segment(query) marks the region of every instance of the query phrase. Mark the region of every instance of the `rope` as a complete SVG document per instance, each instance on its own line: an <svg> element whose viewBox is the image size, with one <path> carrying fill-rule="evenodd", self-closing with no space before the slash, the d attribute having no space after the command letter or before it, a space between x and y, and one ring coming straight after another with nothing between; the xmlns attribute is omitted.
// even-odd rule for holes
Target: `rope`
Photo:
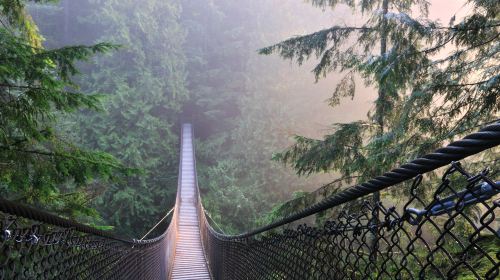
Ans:
<svg viewBox="0 0 500 280"><path fill-rule="evenodd" d="M13 202L0 198L0 211L6 213L17 216L22 217L36 221L53 225L63 228L67 228L86 233L127 243L134 243L134 240L130 240L119 237L109 232L104 231L82 224L76 222L71 220L66 219L44 211L20 204Z"/></svg>
<svg viewBox="0 0 500 280"><path fill-rule="evenodd" d="M413 178L418 175L428 172L475 154L496 146L500 144L500 120L492 124L486 126L478 132L466 136L462 139L451 143L445 147L438 149L432 153L423 156L361 184L350 187L319 202L285 217L277 221L251 231L237 235L226 235L215 232L216 237L225 240L243 239L270 230L342 204L368 195Z"/></svg>
<svg viewBox="0 0 500 280"><path fill-rule="evenodd" d="M172 207L162 219L160 219L160 221L151 228L141 239L138 240L141 241L148 235L161 223L172 213L175 208L176 207Z"/></svg>
<svg viewBox="0 0 500 280"><path fill-rule="evenodd" d="M487 126L478 132L470 134L462 139L451 143L447 146L439 149L434 152L421 157L359 185L353 186L345 190L308 207L267 225L246 233L230 236L213 231L217 238L229 240L246 238L278 227L342 204L376 192L413 178L419 174L425 173L472 155L496 146L500 144L500 120L495 123ZM0 211L6 213L57 226L64 228L71 228L78 231L95 235L127 243L147 243L156 242L165 236L166 232L160 236L150 240L132 240L121 238L109 232L104 231L82 224L30 207L16 203L0 198ZM162 219L167 217L169 213Z"/></svg>
<svg viewBox="0 0 500 280"><path fill-rule="evenodd" d="M129 244L135 244L154 243L159 241L165 236L166 232L159 236L152 239L143 240L145 236L139 240L133 239L126 239L110 232L101 230L67 219L58 216L39 209L38 209L0 198L0 211L8 214L26 218L32 220L57 226L62 228L66 228L85 233L94 235Z"/></svg>
<svg viewBox="0 0 500 280"><path fill-rule="evenodd" d="M212 218L207 210L203 208L203 210L205 214L216 226L220 231L222 234L226 234L225 233L215 220Z"/></svg>

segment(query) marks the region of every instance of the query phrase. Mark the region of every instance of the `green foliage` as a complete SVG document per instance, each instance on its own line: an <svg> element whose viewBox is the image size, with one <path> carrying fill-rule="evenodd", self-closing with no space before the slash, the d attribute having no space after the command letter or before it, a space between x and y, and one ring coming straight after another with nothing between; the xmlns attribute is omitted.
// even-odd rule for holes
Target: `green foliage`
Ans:
<svg viewBox="0 0 500 280"><path fill-rule="evenodd" d="M96 113L86 110L66 122L64 130L85 147L102 150L112 154L128 166L141 169L141 173L126 177L121 176L119 182L109 184L108 189L100 193L92 203L108 225L112 225L118 233L135 237L143 235L165 212L174 202L177 184L178 156L178 115L188 96L185 86L184 54L182 48L185 32L178 22L180 7L178 0L118 1L94 1L90 0L77 2L65 1L60 4L61 11L56 19L66 28L62 29L52 25L40 26L48 41L56 45L66 41L84 42L107 40L123 46L111 56L100 57L95 60L93 65L85 68L85 78L78 81L84 91L91 92L107 92L103 102L103 113Z"/></svg>
<svg viewBox="0 0 500 280"><path fill-rule="evenodd" d="M80 148L57 129L60 119L81 108L96 110L101 107L97 94L81 94L71 78L79 72L74 64L78 61L85 61L94 55L116 49L115 45L104 43L88 46L71 46L55 49L45 49L41 47L41 39L31 18L25 13L23 1L1 1L0 5L3 17L8 21L0 29L0 192L3 197L41 206L71 218L82 218L98 216L94 209L89 207L89 200L93 197L97 187L94 183L96 179L105 180L112 179L117 171L129 172L118 160L106 153L90 151Z"/></svg>
<svg viewBox="0 0 500 280"><path fill-rule="evenodd" d="M288 65L268 63L254 53L257 47L268 43L267 38L290 28L287 23L293 19L285 13L276 16L275 9L266 6L264 0L240 2L221 0L203 1L183 1L182 22L187 31L185 51L188 59L187 67L188 73L187 80L191 98L185 105L183 111L185 118L193 121L198 139L196 149L199 181L204 205L216 223L229 233L238 233L258 226L261 217L277 202L290 199L292 190L304 188L307 184L292 173L271 160L272 153L289 145L289 140L282 135L293 126L293 120L299 117L289 108L286 93L292 89L290 81L295 79L297 83L305 82L303 77L291 77L282 72ZM290 4L282 5L283 11L291 11Z"/></svg>
<svg viewBox="0 0 500 280"><path fill-rule="evenodd" d="M216 223L222 227L225 232L239 232L255 225L256 214L265 202L259 191L261 182L247 180L257 170L243 158L236 156L235 151L249 145L248 141L238 143L235 139L235 133L243 115L241 111L243 106L238 100L249 93L246 83L248 76L248 63L251 50L247 25L250 20L248 7L250 3L238 3L227 1L206 1L202 2L189 0L183 2L182 22L187 31L186 54L188 58L188 88L192 97L183 108L185 119L192 120L195 126L195 135L201 140L196 144L199 182L204 205Z"/></svg>
<svg viewBox="0 0 500 280"><path fill-rule="evenodd" d="M257 209L254 208L259 204L258 201L263 198L261 194L257 193L250 193L239 184L239 180L244 174L238 173L238 163L230 160L219 161L215 166L207 167L204 175L209 177L208 184L203 186L207 191L203 196L203 201L204 205L209 212L213 220L223 227L225 233L236 233L248 227L248 222L255 223Z"/></svg>
<svg viewBox="0 0 500 280"><path fill-rule="evenodd" d="M30 15L26 12L25 7L25 2L36 2L41 3L54 2L58 0L35 0L31 1L27 0L0 0L0 13L3 17L1 23L4 28L8 28L8 24L16 29L9 29L12 33L16 32L20 34L30 45L36 48L42 47L43 37L39 34L37 25L35 24Z"/></svg>
<svg viewBox="0 0 500 280"><path fill-rule="evenodd" d="M273 158L278 161L289 162L294 162L294 168L299 175L308 175L315 172L326 172L330 170L341 171L347 176L357 172L366 166L366 159L361 151L361 147L363 143L364 135L363 136L364 128L368 124L361 122L354 122L346 124L336 124L337 128L335 134L326 136L324 141L307 138L299 136L295 137L296 143L288 150L284 153L277 153Z"/></svg>
<svg viewBox="0 0 500 280"><path fill-rule="evenodd" d="M384 1L311 1L315 6L336 8L337 4L343 3L369 17L362 26L336 26L310 34L292 38L260 50L262 54L278 53L282 58L296 61L299 65L314 57L320 60L313 70L317 80L333 72L345 73L344 77L336 87L329 102L333 106L338 106L342 98L355 96L355 77L361 77L365 84L377 88L379 95L367 121L333 126L332 133L320 140L316 140L298 136L294 145L283 152L275 155L275 159L291 166L301 175L319 172L339 171L345 176L358 174L362 180L387 170L398 164L428 152L459 136L474 130L479 126L498 117L499 107L498 75L500 69L495 61L498 57L498 12L500 5L497 1L468 1L473 8L470 13L458 22L450 21L449 27L427 19L429 4L424 1ZM452 50L451 54L437 59L444 48ZM375 47L374 42L380 43L380 52Z"/></svg>
<svg viewBox="0 0 500 280"><path fill-rule="evenodd" d="M485 253L489 256L489 258L494 260L497 256L498 252L500 248L500 242L496 236L492 235L482 236L478 242L478 246L483 249ZM486 258L481 255L477 254L473 254L470 257L472 265L479 276L486 276L491 269L491 262ZM457 279L466 280L475 279L476 277L470 273L470 271L464 268L457 274Z"/></svg>

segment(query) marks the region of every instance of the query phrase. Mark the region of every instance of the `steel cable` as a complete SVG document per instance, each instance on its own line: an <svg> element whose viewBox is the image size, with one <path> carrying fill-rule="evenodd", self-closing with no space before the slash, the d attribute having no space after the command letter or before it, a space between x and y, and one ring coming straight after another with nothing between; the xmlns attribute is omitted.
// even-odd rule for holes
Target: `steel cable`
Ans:
<svg viewBox="0 0 500 280"><path fill-rule="evenodd" d="M319 202L304 209L291 214L277 221L245 233L234 235L226 235L213 231L215 236L224 240L233 240L247 238L298 220L325 210L376 192L410 179L420 174L423 174L449 164L453 162L494 147L500 144L500 120L494 123L486 126L479 131L468 135L462 139L448 144L446 147L438 149L432 153L423 156L361 184L350 187Z"/></svg>

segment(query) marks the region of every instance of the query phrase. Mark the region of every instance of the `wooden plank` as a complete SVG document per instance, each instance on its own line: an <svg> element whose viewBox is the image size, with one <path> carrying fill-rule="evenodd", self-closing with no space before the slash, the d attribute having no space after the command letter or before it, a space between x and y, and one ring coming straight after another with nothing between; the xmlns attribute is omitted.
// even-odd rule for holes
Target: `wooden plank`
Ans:
<svg viewBox="0 0 500 280"><path fill-rule="evenodd" d="M178 234L173 267L170 277L173 280L180 280L211 279L209 273L206 260L204 254L201 241L197 207L195 203L197 192L195 184L195 180L196 172L194 168L193 139L191 125L183 124L183 139L181 155L182 159L181 172L181 184L178 221Z"/></svg>

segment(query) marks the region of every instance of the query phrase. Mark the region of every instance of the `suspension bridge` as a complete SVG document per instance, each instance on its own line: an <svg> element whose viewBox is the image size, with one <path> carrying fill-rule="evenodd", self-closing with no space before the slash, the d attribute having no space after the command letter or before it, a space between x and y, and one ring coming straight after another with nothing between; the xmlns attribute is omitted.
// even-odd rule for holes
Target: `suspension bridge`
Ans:
<svg viewBox="0 0 500 280"><path fill-rule="evenodd" d="M498 176L498 170L472 165L466 168L458 161L473 155L490 155L500 143L500 122L495 122L461 139L361 184L355 185L260 228L238 235L226 235L213 228L204 210L198 188L192 126L187 124L182 125L179 176L175 206L158 225L166 230L152 239L128 239L21 204L0 198L0 279L498 279L500 274L500 183L494 179ZM403 202L387 199L373 203L369 196L375 192L403 194ZM442 178L437 182L425 174L441 167Z"/></svg>

